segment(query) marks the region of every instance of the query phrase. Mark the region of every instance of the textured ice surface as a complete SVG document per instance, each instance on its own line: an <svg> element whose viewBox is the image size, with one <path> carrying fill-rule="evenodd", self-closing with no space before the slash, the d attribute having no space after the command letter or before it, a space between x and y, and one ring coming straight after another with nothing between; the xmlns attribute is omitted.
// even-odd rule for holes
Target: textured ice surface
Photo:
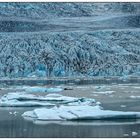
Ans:
<svg viewBox="0 0 140 140"><path fill-rule="evenodd" d="M0 26L1 38L0 42L1 46L0 53L0 77L36 77L69 76L123 76L119 79L126 81L127 79L126 75L134 74L139 75L140 67L140 50L139 45L140 35L140 14L140 3L27 3L0 3L0 19L1 17Z"/></svg>
<svg viewBox="0 0 140 140"><path fill-rule="evenodd" d="M16 93L11 93L5 94L5 95L1 97L0 102L0 106L20 106L18 107L23 106L52 106L56 104L60 104L77 105L84 105L91 104L91 105L96 102L95 101L94 99L82 98L77 98L73 97L63 96L59 94L49 94L45 96L38 96L33 94L29 94L24 92L14 92Z"/></svg>
<svg viewBox="0 0 140 140"><path fill-rule="evenodd" d="M2 18L3 17L20 17L18 18L22 17L26 19L44 19L60 17L86 17L109 14L110 15L114 14L131 13L138 13L140 10L139 11L140 4L138 3L92 3L84 3L84 4L80 2L81 3L76 2L72 3L52 3L46 2L48 3L0 3L0 9Z"/></svg>
<svg viewBox="0 0 140 140"><path fill-rule="evenodd" d="M47 121L54 120L74 120L89 119L87 120L96 119L109 119L114 118L118 119L127 118L140 118L140 112L126 112L120 111L102 110L99 106L95 106L83 105L85 106L79 105L81 106L64 106L56 107L49 109L45 108L35 109L33 111L29 111L25 112L22 116L26 118L26 117L30 117L32 118L31 114L35 114L33 115L33 119L36 115L36 119L39 120L49 120Z"/></svg>

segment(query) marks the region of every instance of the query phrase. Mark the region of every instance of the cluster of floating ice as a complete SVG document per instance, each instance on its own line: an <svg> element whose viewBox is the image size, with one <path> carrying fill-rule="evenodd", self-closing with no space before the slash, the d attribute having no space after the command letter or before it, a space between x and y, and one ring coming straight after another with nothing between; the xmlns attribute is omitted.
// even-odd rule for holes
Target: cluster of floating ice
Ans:
<svg viewBox="0 0 140 140"><path fill-rule="evenodd" d="M26 119L34 121L51 121L57 120L55 121L74 120L84 120L101 119L126 118L140 118L140 112L127 112L119 111L105 110L100 106L101 104L100 102L96 102L94 99L88 98L80 98L65 96L56 93L52 93L45 95L38 95L31 93L34 92L49 92L47 91L54 92L54 91L59 92L63 90L59 87L55 88L35 87L23 87L24 91L9 93L1 97L0 102L0 106L7 107L23 107L21 106L27 107L32 106L30 107L40 106L44 106L41 108L35 108L34 110L30 111L26 111L22 116ZM109 94L113 93L115 91L107 91L103 92L101 91L96 91L99 93L103 94L107 92L109 92Z"/></svg>
<svg viewBox="0 0 140 140"><path fill-rule="evenodd" d="M25 106L55 106L56 104L60 104L77 105L84 105L91 104L95 103L95 100L94 99L82 98L78 98L65 96L58 94L49 94L44 96L31 94L24 92L16 92L14 93L9 93L1 97L0 102L0 106L10 106L12 107L23 106L27 107Z"/></svg>

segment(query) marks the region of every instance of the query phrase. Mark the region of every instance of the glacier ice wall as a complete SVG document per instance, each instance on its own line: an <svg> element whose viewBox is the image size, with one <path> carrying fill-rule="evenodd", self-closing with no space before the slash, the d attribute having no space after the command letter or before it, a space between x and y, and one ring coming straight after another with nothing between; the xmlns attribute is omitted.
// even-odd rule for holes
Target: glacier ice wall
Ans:
<svg viewBox="0 0 140 140"><path fill-rule="evenodd" d="M43 71L45 71L44 76L69 76L73 75L108 76L120 75L129 74L136 72L140 70L140 50L139 46L140 42L140 30L106 30L102 31L90 32L70 32L54 33L50 33L20 34L20 33L4 35L0 34L0 45L1 43L0 52L0 75L4 77L5 76L11 77L26 76L33 72L35 72L41 75Z"/></svg>
<svg viewBox="0 0 140 140"><path fill-rule="evenodd" d="M89 76L121 76L139 72L140 70L140 13L139 15L140 7L140 3L0 3L0 77L16 77L39 76L82 76L80 75Z"/></svg>

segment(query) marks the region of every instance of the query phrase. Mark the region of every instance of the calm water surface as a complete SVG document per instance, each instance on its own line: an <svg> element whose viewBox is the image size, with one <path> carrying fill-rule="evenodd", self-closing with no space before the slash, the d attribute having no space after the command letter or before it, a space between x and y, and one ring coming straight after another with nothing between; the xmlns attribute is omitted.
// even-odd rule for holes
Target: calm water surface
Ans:
<svg viewBox="0 0 140 140"><path fill-rule="evenodd" d="M32 121L28 121L24 119L21 115L26 111L32 110L35 108L28 107L24 108L20 107L15 108L5 107L0 107L0 137L3 138L24 138L22 137L29 138L40 138L44 137L49 138L82 138L86 137L88 138L93 137L98 138L113 137L140 137L140 120L131 119L127 120L126 119L118 120L102 121L79 121L69 122L71 121L63 122L43 122L43 125L39 123L37 124L33 123ZM91 80L93 81L61 81L57 82L53 81L53 83L48 83L48 81L42 81L38 82L34 81L30 81L15 82L11 84L11 81L5 82L8 85L28 85L28 82L30 83L29 85L36 85L57 84L67 84L71 83L83 85L84 84L91 84L89 83L96 84L104 83L107 81L101 80L103 81L97 80L98 81ZM119 81L113 81L107 80L108 82L107 84L117 83ZM140 83L132 80L131 82L129 81L126 83ZM137 135L132 135L132 132L137 132ZM110 105L108 104L108 106L112 106Z"/></svg>

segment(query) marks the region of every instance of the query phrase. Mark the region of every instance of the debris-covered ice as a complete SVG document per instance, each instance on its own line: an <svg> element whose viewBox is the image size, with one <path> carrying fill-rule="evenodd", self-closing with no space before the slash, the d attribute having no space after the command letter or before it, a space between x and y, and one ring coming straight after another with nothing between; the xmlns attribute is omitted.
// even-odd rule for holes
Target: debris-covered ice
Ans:
<svg viewBox="0 0 140 140"><path fill-rule="evenodd" d="M53 93L49 94L43 96L39 95L38 96L30 93L31 94L24 92L16 92L12 93L9 93L1 97L0 102L0 106L51 106L59 103L60 104L77 105L82 105L80 104L84 105L91 104L95 103L95 100L93 99L83 98L85 97L81 98L78 98L65 96L58 94Z"/></svg>
<svg viewBox="0 0 140 140"><path fill-rule="evenodd" d="M45 108L34 109L33 111L29 111L25 112L22 116L26 119L27 118L33 118L37 120L49 120L47 121L54 120L81 120L104 119L110 119L117 118L115 119L124 118L140 118L140 112L127 112L119 111L103 110L98 106L81 105L77 106L63 106L63 105L59 107L54 107L49 109Z"/></svg>

